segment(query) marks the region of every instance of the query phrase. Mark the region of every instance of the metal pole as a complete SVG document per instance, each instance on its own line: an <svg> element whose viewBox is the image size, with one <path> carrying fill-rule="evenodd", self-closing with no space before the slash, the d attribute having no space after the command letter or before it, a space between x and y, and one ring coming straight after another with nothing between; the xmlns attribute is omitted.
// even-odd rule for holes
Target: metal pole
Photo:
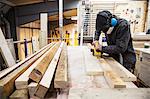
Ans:
<svg viewBox="0 0 150 99"><path fill-rule="evenodd" d="M63 0L59 0L59 30L61 42L63 39L62 40L63 36L62 38L63 34Z"/></svg>
<svg viewBox="0 0 150 99"><path fill-rule="evenodd" d="M25 53L25 57L29 56L28 55L27 45L27 41L28 40L24 39L24 45Z"/></svg>

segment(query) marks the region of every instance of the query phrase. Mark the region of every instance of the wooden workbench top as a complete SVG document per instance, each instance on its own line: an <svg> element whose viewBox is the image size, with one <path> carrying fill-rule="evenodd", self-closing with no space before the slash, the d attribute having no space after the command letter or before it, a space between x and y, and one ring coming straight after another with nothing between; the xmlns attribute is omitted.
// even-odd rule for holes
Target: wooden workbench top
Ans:
<svg viewBox="0 0 150 99"><path fill-rule="evenodd" d="M150 89L140 89L135 86L132 82L125 82L126 86L126 88L120 88L122 89L114 88L110 88L110 87L105 79L105 78L103 75L99 76L92 76L86 75L86 68L84 60L85 58L83 50L87 49L88 50L85 46L73 47L69 46L68 49L68 67L69 85L69 94L68 99L136 99L149 99L150 97L150 93L149 95ZM62 97L66 94L64 93L63 93L58 96L61 97ZM109 62L109 60L106 61ZM110 62L112 61L111 59ZM95 57L94 55L93 57Z"/></svg>

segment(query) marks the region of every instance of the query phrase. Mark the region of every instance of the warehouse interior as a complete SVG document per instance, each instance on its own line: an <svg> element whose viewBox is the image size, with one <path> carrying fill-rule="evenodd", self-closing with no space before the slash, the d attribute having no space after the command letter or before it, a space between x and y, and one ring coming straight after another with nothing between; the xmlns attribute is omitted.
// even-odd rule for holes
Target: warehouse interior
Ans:
<svg viewBox="0 0 150 99"><path fill-rule="evenodd" d="M110 99L150 99L150 33L150 0L0 0L0 99ZM98 52L94 44L98 14L99 13L106 10L117 17L125 19L129 25L130 40L132 43L133 51L135 55L136 62L133 70L131 71L123 65L123 56L120 56L118 61L110 54L102 51L105 46L111 46L108 44L103 45L108 42L109 41L103 42L104 35L100 35L98 43L102 44L97 47L102 49ZM116 33L115 42L117 42L118 38ZM112 27L114 29L116 25ZM118 55L122 55L122 51L121 53ZM99 24L101 24L100 20ZM124 46L124 42L122 46Z"/></svg>

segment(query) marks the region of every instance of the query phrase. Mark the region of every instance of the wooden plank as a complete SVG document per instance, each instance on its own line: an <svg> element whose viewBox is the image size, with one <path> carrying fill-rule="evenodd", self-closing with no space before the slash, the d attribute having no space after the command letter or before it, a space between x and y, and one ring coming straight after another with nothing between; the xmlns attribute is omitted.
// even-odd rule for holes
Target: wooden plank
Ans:
<svg viewBox="0 0 150 99"><path fill-rule="evenodd" d="M68 77L69 83L69 87L74 88L86 88L84 89L91 88L110 88L105 79L104 76L89 76L86 74L85 67L84 56L83 49L84 47L79 46L75 47L71 46L68 46L68 71L69 75Z"/></svg>
<svg viewBox="0 0 150 99"><path fill-rule="evenodd" d="M105 61L110 65L114 72L118 74L120 78L124 81L136 81L137 79L135 75L130 72L124 67L119 63L112 58L107 58L109 57L105 58Z"/></svg>
<svg viewBox="0 0 150 99"><path fill-rule="evenodd" d="M9 99L28 99L28 93L27 89L24 89L20 90L15 90L11 96L10 95Z"/></svg>
<svg viewBox="0 0 150 99"><path fill-rule="evenodd" d="M28 61L26 61L19 65L19 67L14 69L13 71L8 73L6 77L6 75L1 78L0 81L0 99L4 99L8 98L9 95L14 91L15 87L15 80L24 72L39 58L45 53L45 50L42 51L36 55L31 57Z"/></svg>
<svg viewBox="0 0 150 99"><path fill-rule="evenodd" d="M37 65L38 63L39 65L39 61L40 63L43 58L42 56L45 56L46 53L44 54L34 63L20 76L15 80L15 83L16 89L26 89L28 85L29 77L29 76L32 71ZM53 42L50 46L45 49L47 51L53 46Z"/></svg>
<svg viewBox="0 0 150 99"><path fill-rule="evenodd" d="M38 85L38 83L32 82L28 85L28 89L30 98L34 98L34 94Z"/></svg>
<svg viewBox="0 0 150 99"><path fill-rule="evenodd" d="M23 60L20 62L11 67L8 68L2 71L0 71L0 79L1 79L14 70L19 67L23 64L28 61L36 55L40 53L42 51L49 46L51 45L49 43L48 45L42 48L37 52L28 57L24 60Z"/></svg>
<svg viewBox="0 0 150 99"><path fill-rule="evenodd" d="M104 71L112 71L112 69L109 65L104 59L105 58L100 58L99 61Z"/></svg>
<svg viewBox="0 0 150 99"><path fill-rule="evenodd" d="M48 68L45 73L39 84L35 94L35 96L37 96L41 98L45 98L43 97L47 94L46 93L50 87L51 83L55 70L58 60L60 56L60 52L61 53L64 42L62 42L55 55L48 67Z"/></svg>
<svg viewBox="0 0 150 99"><path fill-rule="evenodd" d="M104 75L108 83L111 88L126 88L126 84L121 80L115 72L111 71L108 71L104 72Z"/></svg>
<svg viewBox="0 0 150 99"><path fill-rule="evenodd" d="M101 66L102 66L104 70L104 74L105 78L107 81L107 82L111 88L126 88L126 86L124 82L123 82L121 78L120 80L120 78L112 69L108 64L102 57L100 60Z"/></svg>
<svg viewBox="0 0 150 99"><path fill-rule="evenodd" d="M127 88L129 89L125 88L120 89L108 88L99 88L85 89L81 89L71 88L69 92L69 94L68 99L150 99L150 88Z"/></svg>
<svg viewBox="0 0 150 99"><path fill-rule="evenodd" d="M62 50L59 61L58 62L58 63L55 75L54 84L54 88L67 88L68 86L68 60L67 51L67 47L66 43L65 43Z"/></svg>
<svg viewBox="0 0 150 99"><path fill-rule="evenodd" d="M29 77L29 78L38 83L41 79L45 72L48 67L49 64L52 60L54 56L60 45L60 41L59 43L57 43L51 48L49 48L51 49L47 51L45 55L41 57L41 60L30 74Z"/></svg>
<svg viewBox="0 0 150 99"><path fill-rule="evenodd" d="M15 64L16 64L14 57L13 57L11 52L6 41L2 31L0 27L0 40L1 38L0 43L0 52L2 55L5 62L8 67L10 67L14 65Z"/></svg>
<svg viewBox="0 0 150 99"><path fill-rule="evenodd" d="M86 74L90 76L100 76L104 74L104 71L102 69L98 59L92 55L92 54L88 48L86 47L83 49L84 53L84 57L86 72Z"/></svg>

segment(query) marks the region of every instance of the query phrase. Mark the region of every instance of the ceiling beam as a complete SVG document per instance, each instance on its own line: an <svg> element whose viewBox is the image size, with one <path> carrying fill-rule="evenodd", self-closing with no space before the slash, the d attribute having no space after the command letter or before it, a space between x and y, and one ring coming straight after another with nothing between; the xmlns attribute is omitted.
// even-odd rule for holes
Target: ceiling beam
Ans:
<svg viewBox="0 0 150 99"><path fill-rule="evenodd" d="M52 15L54 15L54 13L58 13L58 8L57 1L53 2L51 2L43 3L35 4L31 5L19 6L15 8L16 13L16 17L18 17L18 20L17 25L21 25L35 20L39 19L39 13L44 12L48 12L49 16ZM64 11L73 9L77 8L78 0L64 0ZM34 9L37 8L36 10Z"/></svg>
<svg viewBox="0 0 150 99"><path fill-rule="evenodd" d="M0 4L1 3L11 6L17 6L15 4L9 1L5 0L0 0Z"/></svg>

